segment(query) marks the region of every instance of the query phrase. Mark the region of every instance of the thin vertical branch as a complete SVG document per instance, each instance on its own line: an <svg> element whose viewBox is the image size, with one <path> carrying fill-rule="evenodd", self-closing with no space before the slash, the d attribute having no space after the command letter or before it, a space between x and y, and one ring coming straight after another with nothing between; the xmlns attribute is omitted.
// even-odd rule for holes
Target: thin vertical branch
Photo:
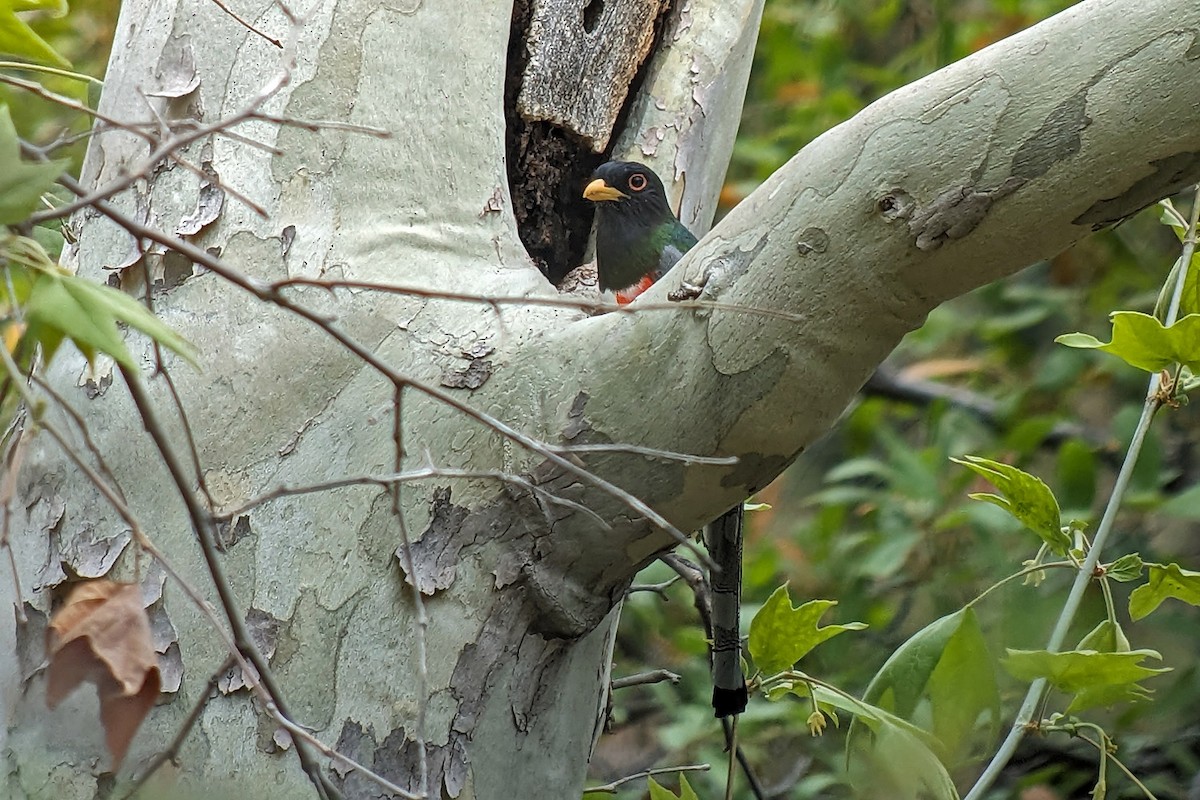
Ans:
<svg viewBox="0 0 1200 800"><path fill-rule="evenodd" d="M212 516L201 507L188 484L186 473L157 419L149 396L136 373L123 365L120 370L146 430L154 442L184 504L200 544L203 556L231 628L239 651L243 653L257 671L259 681L277 707L282 716L293 719L267 661L251 636L239 609L238 602L224 569L216 543L215 526ZM341 793L332 784L319 765L309 743L301 739L295 739L297 757L322 800L341 797Z"/></svg>
<svg viewBox="0 0 1200 800"><path fill-rule="evenodd" d="M1079 569L1046 647L1052 653L1060 650L1081 603L1084 592L1093 578L1103 548L1112 530L1116 515L1122 502L1148 430L1155 414L1162 403L1160 392L1162 381L1161 373L1154 373L1150 379L1142 411L1090 549ZM1035 725L1034 714L1047 687L1046 679L1037 679L1031 685L1018 712L1015 723L993 757L964 800L980 800L995 781L1016 750L1026 731ZM1197 228L1200 221L1200 185L1197 185L1183 249L1181 268L1178 273L1164 324L1171 325L1177 318L1184 285L1197 244Z"/></svg>

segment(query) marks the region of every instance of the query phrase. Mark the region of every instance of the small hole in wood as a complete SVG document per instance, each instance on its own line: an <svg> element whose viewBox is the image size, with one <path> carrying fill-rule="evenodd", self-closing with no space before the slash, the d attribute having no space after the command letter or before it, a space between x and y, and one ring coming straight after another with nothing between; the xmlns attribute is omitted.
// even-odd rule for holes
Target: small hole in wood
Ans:
<svg viewBox="0 0 1200 800"><path fill-rule="evenodd" d="M585 32L592 33L596 28L600 18L604 10L604 0L588 0L583 11L583 24Z"/></svg>

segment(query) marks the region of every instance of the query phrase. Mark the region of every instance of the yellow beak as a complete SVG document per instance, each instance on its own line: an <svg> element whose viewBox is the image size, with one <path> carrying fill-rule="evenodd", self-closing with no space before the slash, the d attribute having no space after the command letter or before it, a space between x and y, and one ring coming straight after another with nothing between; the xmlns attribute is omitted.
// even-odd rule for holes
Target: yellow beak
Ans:
<svg viewBox="0 0 1200 800"><path fill-rule="evenodd" d="M583 197L588 200L595 202L620 200L627 199L628 196L618 190L607 185L603 179L595 179L587 185L583 193Z"/></svg>

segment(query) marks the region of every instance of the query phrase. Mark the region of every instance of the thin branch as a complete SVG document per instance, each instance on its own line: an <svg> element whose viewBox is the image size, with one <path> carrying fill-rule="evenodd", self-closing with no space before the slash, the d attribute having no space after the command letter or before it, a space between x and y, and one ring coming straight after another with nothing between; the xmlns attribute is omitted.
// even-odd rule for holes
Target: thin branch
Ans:
<svg viewBox="0 0 1200 800"><path fill-rule="evenodd" d="M344 764L352 770L359 772L385 790L407 800L425 800L424 796L407 791L349 757L334 749L329 747L302 727L283 716L276 707L269 705L267 709L275 720L292 735L293 740L299 739L310 744L326 756ZM297 741L298 748L301 742Z"/></svg>
<svg viewBox="0 0 1200 800"><path fill-rule="evenodd" d="M674 685L679 683L681 676L666 669L657 669L640 673L624 677L612 679L610 686L613 691L639 685L645 685L663 682L668 682Z"/></svg>
<svg viewBox="0 0 1200 800"><path fill-rule="evenodd" d="M352 486L373 485L388 488L396 484L438 478L467 479L494 479L515 485L545 499L549 503L573 510L588 515L604 528L610 527L607 521L590 509L575 501L555 495L524 477L497 470L472 470L427 466L420 468L391 474L350 476L309 485L295 487L282 485L252 499L237 508L217 514L219 520L231 520L263 504L283 497L323 492Z"/></svg>
<svg viewBox="0 0 1200 800"><path fill-rule="evenodd" d="M587 443L589 444L550 446L551 451L566 454L576 454L594 452L612 452L644 455L653 458L680 462L687 465L733 466L740 462L736 456L703 456L629 444L615 443Z"/></svg>
<svg viewBox="0 0 1200 800"><path fill-rule="evenodd" d="M1162 373L1154 373L1149 380L1146 400L1089 551L1080 567L1045 649L1050 652L1059 652L1081 603L1084 592L1092 580L1104 545L1112 530L1117 513L1123 500L1143 443L1154 416L1161 404L1159 392L1162 382ZM964 800L981 800L1012 756L1032 721L1034 712L1040 702L1047 685L1046 679L1037 679L1029 687L1012 728ZM1176 320L1191 259L1195 252L1200 221L1200 183L1195 192L1188 231L1183 248L1182 260L1183 268L1178 273L1170 305L1163 324L1170 325Z"/></svg>
<svg viewBox="0 0 1200 800"><path fill-rule="evenodd" d="M245 655L254 667L261 685L284 717L290 717L279 686L267 661L250 634L227 576L216 544L214 520L198 503L188 483L186 474L155 414L150 399L137 374L122 365L121 372L147 432L154 442L184 504L200 544L201 550L239 651ZM325 800L342 796L321 770L307 744L297 740L296 752L303 768L320 796Z"/></svg>
<svg viewBox="0 0 1200 800"><path fill-rule="evenodd" d="M862 388L863 393L923 406L943 401L955 408L961 409L995 428L1001 424L1000 404L994 399L962 387L952 386L937 381L908 377L900 370L884 362L873 372ZM1111 438L1100 432L1075 423L1062 421L1056 423L1042 440L1049 445L1056 445L1072 439L1080 439L1108 453Z"/></svg>
<svg viewBox="0 0 1200 800"><path fill-rule="evenodd" d="M216 5L225 13L248 30L278 48L284 47L280 40L265 33L246 20L229 7L223 0L210 0Z"/></svg>
<svg viewBox="0 0 1200 800"><path fill-rule="evenodd" d="M42 391L46 392L55 402L59 408L66 412L73 422L88 451L92 454L98 469L110 483L111 487L122 500L126 499L119 482L104 458L99 448L91 437L89 428L84 418L65 397L58 392L47 382L37 374L33 374L31 378L35 385Z"/></svg>
<svg viewBox="0 0 1200 800"><path fill-rule="evenodd" d="M274 293L294 287L308 287L325 289L331 291L339 288L372 291L441 300L478 303L496 307L508 305L530 306L575 309L593 314L607 313L634 314L647 311L716 310L766 317L796 323L805 322L806 316L763 307L745 306L715 301L685 300L656 303L642 300L626 305L620 305L598 299L590 300L579 300L566 297L542 296L521 296L499 297L491 295L451 291L368 281L323 279L300 277L293 277L271 282L266 286Z"/></svg>
<svg viewBox="0 0 1200 800"><path fill-rule="evenodd" d="M697 764L672 767L667 767L648 769L616 780L609 783L584 789L584 793L598 793L615 794L624 784L641 779L664 774L703 771L707 771L711 768L709 764Z"/></svg>
<svg viewBox="0 0 1200 800"><path fill-rule="evenodd" d="M124 796L122 800L127 800L137 793L162 765L169 761L173 764L178 765L177 757L190 732L214 695L221 676L235 665L236 660L231 654L210 677L193 708L167 748L156 755Z"/></svg>
<svg viewBox="0 0 1200 800"><path fill-rule="evenodd" d="M665 602L670 600L665 591L681 579L678 574L677 576L661 583L653 584L632 584L626 592L626 596L639 592L652 592L659 595Z"/></svg>

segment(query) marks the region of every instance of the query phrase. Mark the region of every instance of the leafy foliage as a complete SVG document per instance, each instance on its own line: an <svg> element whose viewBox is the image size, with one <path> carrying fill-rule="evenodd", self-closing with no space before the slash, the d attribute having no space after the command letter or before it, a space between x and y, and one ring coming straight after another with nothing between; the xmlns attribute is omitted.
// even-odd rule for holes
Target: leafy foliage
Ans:
<svg viewBox="0 0 1200 800"><path fill-rule="evenodd" d="M1009 650L1007 656L1002 662L1006 670L1020 680L1031 681L1044 677L1055 689L1074 695L1066 713L1076 713L1098 705L1108 705L1148 696L1138 682L1146 678L1170 671L1169 668L1153 668L1142 666L1140 662L1148 658L1161 660L1161 654L1153 650L1144 649L1120 652L1105 652L1093 650L1078 650L1054 653L1045 651Z"/></svg>
<svg viewBox="0 0 1200 800"><path fill-rule="evenodd" d="M820 619L837 601L812 600L797 608L792 606L786 585L778 588L755 615L750 624L748 648L757 668L768 675L789 669L817 645L845 631L864 629L867 625L856 622L823 626L818 625Z"/></svg>
<svg viewBox="0 0 1200 800"><path fill-rule="evenodd" d="M1148 564L1149 578L1147 583L1135 589L1129 597L1129 612L1132 619L1137 620L1145 617L1156 609L1165 600L1169 598L1178 599L1193 606L1200 606L1200 572L1184 569L1173 563L1168 565Z"/></svg>
<svg viewBox="0 0 1200 800"><path fill-rule="evenodd" d="M58 176L62 174L68 162L62 160L39 163L29 163L21 159L18 139L7 106L0 105L0 225L11 225L24 221L37 205L41 196L51 188Z"/></svg>
<svg viewBox="0 0 1200 800"><path fill-rule="evenodd" d="M1000 718L1000 699L993 661L973 608L967 607L937 620L916 633L890 656L864 691L863 699L910 720L921 714L935 741L942 762L953 767L965 762L981 745L986 748L994 735ZM852 727L847 747L853 747L855 728Z"/></svg>
<svg viewBox="0 0 1200 800"><path fill-rule="evenodd" d="M675 794L655 781L652 776L647 779L649 793L651 800L698 800L697 795L688 782L685 774L680 773L680 790L679 794Z"/></svg>
<svg viewBox="0 0 1200 800"><path fill-rule="evenodd" d="M1120 311L1113 314L1112 341L1105 343L1090 335L1082 333L1064 334L1055 340L1070 347L1101 350L1117 356L1131 366L1150 372L1157 372L1177 363L1196 371L1200 366L1200 315L1194 314L1182 318L1170 326L1164 326L1155 316L1131 311Z"/></svg>
<svg viewBox="0 0 1200 800"><path fill-rule="evenodd" d="M973 499L988 502L1005 509L1029 529L1038 535L1054 552L1065 555L1071 547L1072 539L1063 529L1058 503L1053 494L1041 480L1012 466L980 457L968 456L962 459L950 459L966 467L995 485L1002 495L974 493L969 496Z"/></svg>

